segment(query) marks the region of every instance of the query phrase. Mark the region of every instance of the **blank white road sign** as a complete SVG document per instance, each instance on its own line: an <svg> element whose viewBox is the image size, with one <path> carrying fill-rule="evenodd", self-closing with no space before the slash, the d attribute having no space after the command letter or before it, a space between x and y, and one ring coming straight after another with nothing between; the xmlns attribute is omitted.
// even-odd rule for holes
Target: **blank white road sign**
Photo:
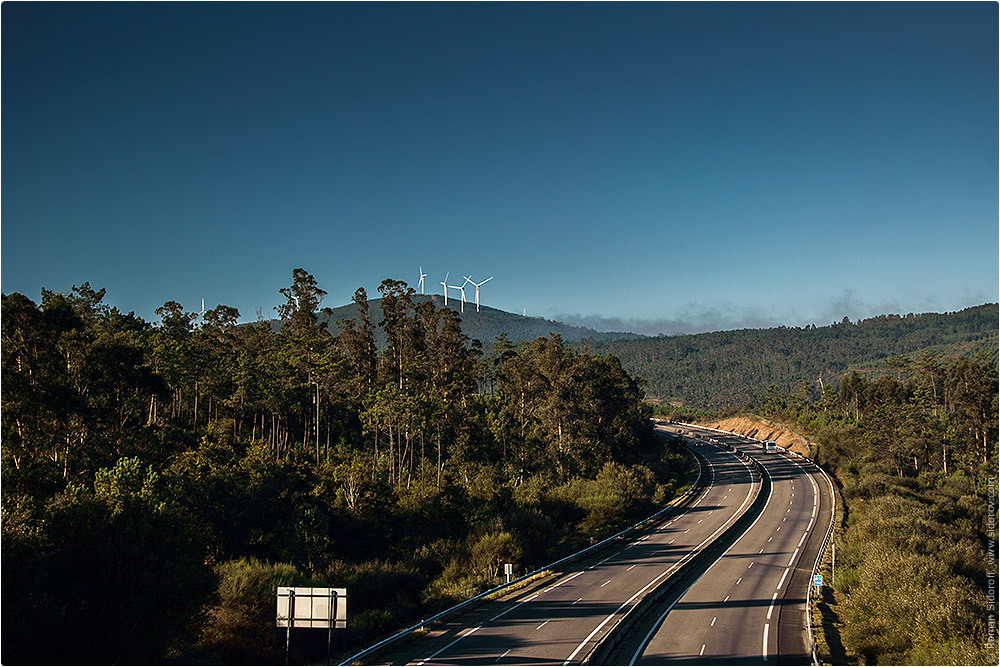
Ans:
<svg viewBox="0 0 1000 667"><path fill-rule="evenodd" d="M347 628L347 588L277 587L277 627L318 628Z"/></svg>

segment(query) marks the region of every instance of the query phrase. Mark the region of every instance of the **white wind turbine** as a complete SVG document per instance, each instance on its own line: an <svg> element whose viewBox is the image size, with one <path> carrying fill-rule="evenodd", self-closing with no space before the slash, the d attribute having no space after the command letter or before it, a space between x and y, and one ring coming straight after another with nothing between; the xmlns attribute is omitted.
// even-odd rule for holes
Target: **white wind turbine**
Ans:
<svg viewBox="0 0 1000 667"><path fill-rule="evenodd" d="M476 283L470 279L472 277L466 277L467 281L472 283L476 287L475 294L476 307L476 311L479 312L479 305L480 307L479 298L479 290L481 286L493 279L493 275L491 277L485 280L480 283Z"/></svg>
<svg viewBox="0 0 1000 667"><path fill-rule="evenodd" d="M461 293L461 312L464 313L465 294L464 291L465 287L468 283L472 282L470 277L466 276L465 281L462 286L457 288Z"/></svg>
<svg viewBox="0 0 1000 667"><path fill-rule="evenodd" d="M422 272L422 267L420 267L420 275L418 283L418 287L420 290L420 294L423 295L424 293L424 279L427 275Z"/></svg>
<svg viewBox="0 0 1000 667"><path fill-rule="evenodd" d="M447 283L448 276L451 274L448 272L444 281L440 283L444 288L443 292L444 298L444 305L447 306L448 300L448 289L449 287Z"/></svg>

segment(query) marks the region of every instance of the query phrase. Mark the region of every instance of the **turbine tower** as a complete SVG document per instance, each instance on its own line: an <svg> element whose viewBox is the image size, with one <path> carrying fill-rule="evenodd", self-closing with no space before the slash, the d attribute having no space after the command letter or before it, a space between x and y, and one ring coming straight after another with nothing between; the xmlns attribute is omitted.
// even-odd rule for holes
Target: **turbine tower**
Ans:
<svg viewBox="0 0 1000 667"><path fill-rule="evenodd" d="M449 287L447 283L448 276L451 275L449 271L446 275L445 280L440 283L444 288L443 292L444 298L444 305L447 306L448 300L448 289Z"/></svg>
<svg viewBox="0 0 1000 667"><path fill-rule="evenodd" d="M418 286L420 290L420 294L423 295L424 293L424 279L427 275L422 272L422 267L420 267L420 275L418 283Z"/></svg>
<svg viewBox="0 0 1000 667"><path fill-rule="evenodd" d="M465 294L464 291L465 287L468 283L472 282L470 277L466 276L465 281L459 289L461 293L461 312L464 313Z"/></svg>
<svg viewBox="0 0 1000 667"><path fill-rule="evenodd" d="M493 275L491 277L485 280L480 283L476 283L472 281L470 277L466 277L467 280L472 283L476 287L475 294L476 307L476 311L479 312L479 290L481 286L493 279Z"/></svg>

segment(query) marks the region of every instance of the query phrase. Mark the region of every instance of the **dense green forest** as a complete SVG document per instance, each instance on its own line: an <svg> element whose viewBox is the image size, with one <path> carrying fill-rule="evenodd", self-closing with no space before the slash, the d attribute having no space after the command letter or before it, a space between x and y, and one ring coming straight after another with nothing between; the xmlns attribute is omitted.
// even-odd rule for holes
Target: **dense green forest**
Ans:
<svg viewBox="0 0 1000 667"><path fill-rule="evenodd" d="M818 461L835 475L846 508L845 521L836 534L835 594L825 600L844 627L838 639L833 639L834 656L855 664L998 664L996 588L997 563L998 379L995 354L948 358L927 351L912 359L896 357L883 367L883 373L871 379L852 371L837 388L828 384L820 395L814 395L807 380L791 395L770 386L761 410L766 417L796 423L819 444Z"/></svg>
<svg viewBox="0 0 1000 667"><path fill-rule="evenodd" d="M765 399L766 388L774 383L782 392L793 393L802 379L835 386L844 375L854 370L869 374L879 368L885 359L901 355L913 358L923 350L949 355L971 355L982 350L996 362L999 317L997 304L988 304L953 313L908 315L885 315L856 322L845 320L832 326L729 331L628 340L594 341L587 344L594 353L616 355L629 373L647 379L646 391L650 397L685 407L709 409L758 405Z"/></svg>
<svg viewBox="0 0 1000 667"><path fill-rule="evenodd" d="M521 574L644 515L675 495L689 463L680 444L654 437L640 382L624 371L617 358L573 351L556 335L515 345L502 337L492 343L489 357L463 333L457 313L416 297L404 283L387 279L380 287L380 313L372 312L363 288L355 294L356 315L335 336L317 321L324 292L307 272L296 268L279 310L280 329L265 322L238 326L238 311L222 305L199 316L168 300L153 323L103 304L104 292L85 284L65 294L43 290L40 305L16 292L2 297L2 661L8 663L274 663L283 659L284 642L274 620L275 585L347 586L351 627L335 634L335 653L366 644L498 581L501 564L510 561ZM325 639L306 632L293 643L293 663L325 658ZM375 345L376 318L387 337L383 348Z"/></svg>

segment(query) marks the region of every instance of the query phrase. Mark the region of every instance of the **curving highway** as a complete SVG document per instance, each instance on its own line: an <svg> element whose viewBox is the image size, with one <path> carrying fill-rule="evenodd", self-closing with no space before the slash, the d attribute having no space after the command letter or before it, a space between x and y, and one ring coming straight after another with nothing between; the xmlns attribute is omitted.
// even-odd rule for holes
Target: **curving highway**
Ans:
<svg viewBox="0 0 1000 667"><path fill-rule="evenodd" d="M428 665L582 663L598 643L636 603L704 549L751 506L761 486L758 472L734 453L708 444L695 448L703 467L704 489L678 514L666 519L646 533L586 561L576 561L552 578L499 600L488 602L423 636L381 656L381 663Z"/></svg>
<svg viewBox="0 0 1000 667"><path fill-rule="evenodd" d="M782 453L763 454L759 444L738 436L713 433L715 439L733 446L758 460L771 481L771 492L763 511L742 536L665 610L633 654L630 664L809 664L811 655L806 625L806 591L811 582L812 568L832 520L831 489L820 471L810 462Z"/></svg>

